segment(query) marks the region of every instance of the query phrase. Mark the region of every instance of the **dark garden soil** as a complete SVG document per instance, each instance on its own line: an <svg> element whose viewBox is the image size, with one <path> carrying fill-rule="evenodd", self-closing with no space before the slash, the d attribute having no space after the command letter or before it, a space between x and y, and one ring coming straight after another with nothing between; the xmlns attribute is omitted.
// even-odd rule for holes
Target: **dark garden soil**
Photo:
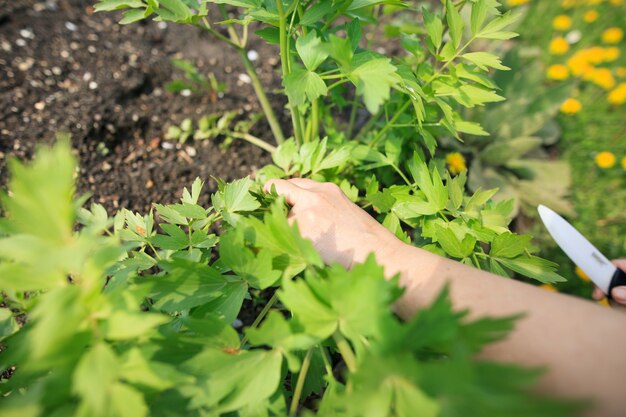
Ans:
<svg viewBox="0 0 626 417"><path fill-rule="evenodd" d="M238 141L223 153L218 147L219 141L191 141L183 145L165 140L164 133L169 125L190 117L197 121L202 115L236 109L246 112L260 111L252 88L241 75L246 73L235 52L193 27L152 22L121 26L116 23L117 14L93 12L93 0L0 0L0 186L7 181L6 161L8 157L30 158L37 143L51 143L58 131L69 131L80 162L78 193L92 192L93 201L101 203L111 212L120 207L145 212L152 202L170 203L178 199L183 187L189 186L197 175L207 182L208 187L202 198L202 204L208 203L208 192L217 189L212 176L229 180L251 174L269 161L268 155L258 148ZM169 82L183 75L171 65L172 58L183 58L191 61L205 74L213 72L219 82L225 82L230 89L218 101L207 92L189 96L167 92L164 87ZM288 119L281 97L270 94L279 86L275 73L278 69L277 52L255 38L250 46L259 53L255 64L277 112L286 127ZM268 126L261 121L251 133L272 142Z"/></svg>

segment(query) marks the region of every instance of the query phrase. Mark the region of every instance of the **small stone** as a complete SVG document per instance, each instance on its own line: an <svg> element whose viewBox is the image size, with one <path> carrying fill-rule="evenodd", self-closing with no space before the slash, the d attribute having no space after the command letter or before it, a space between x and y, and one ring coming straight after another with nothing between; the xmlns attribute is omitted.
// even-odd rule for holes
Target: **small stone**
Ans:
<svg viewBox="0 0 626 417"><path fill-rule="evenodd" d="M82 78L84 82L87 82L91 80L92 78L92 74L89 72L85 72Z"/></svg>
<svg viewBox="0 0 626 417"><path fill-rule="evenodd" d="M56 66L52 68L52 73L55 75L61 75L62 71L60 67Z"/></svg>
<svg viewBox="0 0 626 417"><path fill-rule="evenodd" d="M153 181L149 179L146 183L146 188L149 189L153 188L154 184L154 182Z"/></svg>
<svg viewBox="0 0 626 417"><path fill-rule="evenodd" d="M33 66L34 62L35 62L33 58L26 58L26 59L18 64L18 69L21 71L27 71Z"/></svg>
<svg viewBox="0 0 626 417"><path fill-rule="evenodd" d="M149 149L154 150L159 147L160 143L160 139L159 137L155 137L150 140L148 145L149 147Z"/></svg>
<svg viewBox="0 0 626 417"><path fill-rule="evenodd" d="M75 32L78 28L74 23L67 21L65 23L66 30L67 29L72 32Z"/></svg>
<svg viewBox="0 0 626 417"><path fill-rule="evenodd" d="M157 27L162 30L168 29L167 28L168 26L166 22L160 21L162 22L158 22Z"/></svg>
<svg viewBox="0 0 626 417"><path fill-rule="evenodd" d="M36 103L35 102L34 108L39 111L43 110L45 107L45 102L41 101Z"/></svg>
<svg viewBox="0 0 626 417"><path fill-rule="evenodd" d="M2 40L4 41L0 42L0 48L6 52L10 52L12 49L11 45L8 41Z"/></svg>
<svg viewBox="0 0 626 417"><path fill-rule="evenodd" d="M191 96L192 93L191 90L187 89L185 89L180 92L180 93L182 96L187 97Z"/></svg>
<svg viewBox="0 0 626 417"><path fill-rule="evenodd" d="M65 59L69 58L70 56L69 52L65 50L64 50L60 52L60 56Z"/></svg>
<svg viewBox="0 0 626 417"><path fill-rule="evenodd" d="M224 72L228 74L232 73L232 67L230 66L225 66L224 68Z"/></svg>
<svg viewBox="0 0 626 417"><path fill-rule="evenodd" d="M152 93L155 97L159 97L162 96L163 92L164 91L160 88L155 88Z"/></svg>
<svg viewBox="0 0 626 417"><path fill-rule="evenodd" d="M186 146L185 149L186 153L191 157L195 157L197 154L197 152L195 148L190 146Z"/></svg>
<svg viewBox="0 0 626 417"><path fill-rule="evenodd" d="M249 84L251 83L251 79L249 75L244 73L242 73L238 75L238 80L242 82L242 83Z"/></svg>
<svg viewBox="0 0 626 417"><path fill-rule="evenodd" d="M137 122L139 120L139 116L137 114L133 114L131 118L133 122Z"/></svg>
<svg viewBox="0 0 626 417"><path fill-rule="evenodd" d="M213 66L217 64L217 59L215 58L210 58L208 62L209 64L209 65Z"/></svg>
<svg viewBox="0 0 626 417"><path fill-rule="evenodd" d="M93 54L96 53L97 49L93 45L89 45L87 49L89 53Z"/></svg>
<svg viewBox="0 0 626 417"><path fill-rule="evenodd" d="M77 42L71 42L70 45L70 49L74 50L78 50L80 48L80 44Z"/></svg>
<svg viewBox="0 0 626 417"><path fill-rule="evenodd" d="M232 324L232 327L236 329L241 328L243 326L243 322L239 319L235 319Z"/></svg>
<svg viewBox="0 0 626 417"><path fill-rule="evenodd" d="M30 29L23 29L19 31L20 35L21 36L26 39L34 39L35 36L34 35L33 31Z"/></svg>
<svg viewBox="0 0 626 417"><path fill-rule="evenodd" d="M278 59L274 57L270 57L268 60L268 63L272 66L276 66L278 63Z"/></svg>
<svg viewBox="0 0 626 417"><path fill-rule="evenodd" d="M259 57L259 53L254 50L249 50L247 53L248 59L251 61L256 61Z"/></svg>
<svg viewBox="0 0 626 417"><path fill-rule="evenodd" d="M165 141L161 143L161 147L164 149L169 150L174 149L174 144L170 142Z"/></svg>
<svg viewBox="0 0 626 417"><path fill-rule="evenodd" d="M94 81L91 81L89 84L89 88L90 90L94 90L98 88L98 83Z"/></svg>
<svg viewBox="0 0 626 417"><path fill-rule="evenodd" d="M102 171L107 172L111 170L112 168L112 166L106 161L104 161L101 166Z"/></svg>
<svg viewBox="0 0 626 417"><path fill-rule="evenodd" d="M22 47L26 46L26 41L24 39L18 38L20 39L17 39L15 43L17 44L15 45Z"/></svg>
<svg viewBox="0 0 626 417"><path fill-rule="evenodd" d="M566 41L570 44L574 44L580 41L582 37L582 34L580 30L574 30L570 32L565 36Z"/></svg>

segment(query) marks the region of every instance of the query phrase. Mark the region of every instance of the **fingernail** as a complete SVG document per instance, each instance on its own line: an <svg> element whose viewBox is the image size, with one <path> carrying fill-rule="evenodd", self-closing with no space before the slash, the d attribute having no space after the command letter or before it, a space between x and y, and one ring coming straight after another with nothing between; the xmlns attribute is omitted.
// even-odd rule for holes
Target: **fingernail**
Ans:
<svg viewBox="0 0 626 417"><path fill-rule="evenodd" d="M617 301L621 303L626 303L626 286L621 286L613 289L611 294L613 298Z"/></svg>

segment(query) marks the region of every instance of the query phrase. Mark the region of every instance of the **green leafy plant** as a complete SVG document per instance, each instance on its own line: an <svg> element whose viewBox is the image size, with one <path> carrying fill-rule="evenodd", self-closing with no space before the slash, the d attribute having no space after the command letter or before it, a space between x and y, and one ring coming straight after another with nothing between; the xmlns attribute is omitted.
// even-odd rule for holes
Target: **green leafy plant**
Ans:
<svg viewBox="0 0 626 417"><path fill-rule="evenodd" d="M73 199L75 163L66 140L53 149L39 152L32 167L11 161L10 192L1 196L5 216L0 221L0 287L5 308L0 309L2 350L0 368L16 367L13 376L0 384L2 415L28 417L55 415L96 416L141 416L204 415L252 416L321 415L364 416L378 409L381 416L446 415L481 416L568 415L577 405L538 397L526 389L538 375L537 371L473 359L485 344L501 339L511 330L514 318L467 320L466 313L453 311L445 291L432 304L404 323L391 313L390 306L401 294L395 280L387 281L372 258L348 271L337 265L325 266L309 241L301 239L296 225L288 225L283 201L259 192L258 186L248 178L221 185L208 208L197 205L203 183L197 179L177 204L156 206L145 216L122 209L111 219L98 203L83 209L85 198ZM246 299L261 290L272 294L254 321L238 332L232 326ZM21 328L12 318L23 314L29 318ZM221 223L221 234L210 233L215 222Z"/></svg>
<svg viewBox="0 0 626 417"><path fill-rule="evenodd" d="M170 82L165 86L167 91L177 93L188 91L192 93L196 93L209 92L211 101L215 103L219 98L223 97L223 94L228 91L227 83L219 82L213 73L209 73L205 76L189 61L181 59L173 59L172 64L177 68L184 72L184 79L177 79Z"/></svg>

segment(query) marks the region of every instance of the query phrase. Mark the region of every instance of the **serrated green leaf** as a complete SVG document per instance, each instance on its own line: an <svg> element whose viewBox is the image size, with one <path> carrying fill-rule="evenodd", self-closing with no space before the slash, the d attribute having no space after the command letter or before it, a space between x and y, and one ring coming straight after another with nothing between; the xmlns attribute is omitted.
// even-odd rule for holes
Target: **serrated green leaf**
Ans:
<svg viewBox="0 0 626 417"><path fill-rule="evenodd" d="M490 256L498 258L514 258L524 253L529 247L531 236L527 235L518 235L510 233L504 233L495 237L491 244Z"/></svg>
<svg viewBox="0 0 626 417"><path fill-rule="evenodd" d="M464 22L454 4L451 0L446 0L446 19L448 24L450 39L451 37L452 44L455 49L458 49L461 41L464 27Z"/></svg>
<svg viewBox="0 0 626 417"><path fill-rule="evenodd" d="M520 274L537 280L543 283L553 283L567 281L556 272L555 271L558 264L536 257L521 256L512 259L502 258L493 258L504 266Z"/></svg>
<svg viewBox="0 0 626 417"><path fill-rule="evenodd" d="M500 58L490 53L486 52L472 52L470 53L466 53L460 56L463 58L479 67L481 69L486 71L489 67L502 70L510 70L510 68L502 65Z"/></svg>
<svg viewBox="0 0 626 417"><path fill-rule="evenodd" d="M287 94L294 105L301 105L305 103L308 98L309 102L327 94L328 89L323 79L316 73L300 68L296 68L292 72L285 76L283 81Z"/></svg>
<svg viewBox="0 0 626 417"><path fill-rule="evenodd" d="M315 31L311 31L307 35L299 37L296 41L296 49L306 68L312 72L329 56L325 49L321 47L322 43L321 39L317 36Z"/></svg>
<svg viewBox="0 0 626 417"><path fill-rule="evenodd" d="M422 9L424 20L424 25L426 29L427 33L436 49L440 48L442 42L443 32L443 24L440 18L434 15L425 8Z"/></svg>
<svg viewBox="0 0 626 417"><path fill-rule="evenodd" d="M383 103L389 99L391 87L395 85L398 81L398 77L396 73L396 67L391 64L391 60L386 58L376 58L368 61L355 68L350 72L349 77L357 89L357 93L363 96L364 103L367 109L370 113L375 114Z"/></svg>

